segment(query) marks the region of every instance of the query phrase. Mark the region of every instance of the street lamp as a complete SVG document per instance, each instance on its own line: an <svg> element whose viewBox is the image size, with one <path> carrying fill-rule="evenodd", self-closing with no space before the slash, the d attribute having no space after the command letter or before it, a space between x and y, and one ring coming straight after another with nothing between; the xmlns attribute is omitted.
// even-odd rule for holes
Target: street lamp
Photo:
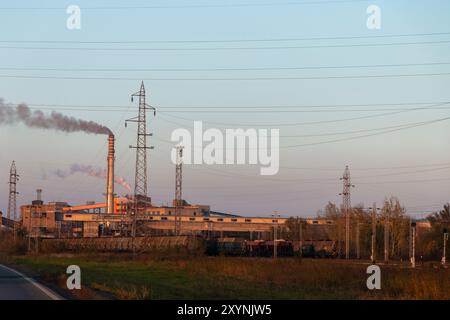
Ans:
<svg viewBox="0 0 450 320"><path fill-rule="evenodd" d="M277 216L279 219L280 215L276 212L278 211L274 211L273 215L272 213L274 228L274 237L273 252L273 256L275 260L277 257L277 245L276 240L277 242L277 235L278 223Z"/></svg>
<svg viewBox="0 0 450 320"><path fill-rule="evenodd" d="M445 228L444 227L443 233L444 237L443 250L442 264L445 265L446 263L446 244L447 242L449 237L449 233L447 229Z"/></svg>

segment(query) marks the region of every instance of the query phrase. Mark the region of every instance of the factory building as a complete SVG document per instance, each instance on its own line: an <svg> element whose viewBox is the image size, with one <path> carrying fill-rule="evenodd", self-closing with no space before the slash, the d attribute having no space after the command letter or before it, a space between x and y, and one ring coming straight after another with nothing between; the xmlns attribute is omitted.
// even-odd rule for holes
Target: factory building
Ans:
<svg viewBox="0 0 450 320"><path fill-rule="evenodd" d="M211 211L209 205L191 205L184 201L182 207L166 206L150 206L134 217L132 210L132 200L127 198L114 198L114 206L112 214L106 212L107 203L87 203L86 205L72 206L65 202L50 202L45 204L40 200L33 201L31 205L25 205L21 207L22 227L33 236L52 238L115 236L129 235L129 227L135 218L138 225L138 235L169 235L174 233L176 214L178 209L181 222L181 234L200 235L222 237L226 235L241 236L251 239L269 238L274 226L278 226L282 229L287 219L283 218L253 217L247 217ZM332 220L320 219L306 219L306 224L326 227L333 224Z"/></svg>
<svg viewBox="0 0 450 320"><path fill-rule="evenodd" d="M251 239L269 238L274 226L279 226L281 231L287 219L283 218L274 219L261 217L244 217L211 211L208 205L189 204L181 198L181 161L177 166L177 196L171 206L154 206L149 196L138 194L134 197L116 197L114 191L115 136L110 132L108 139L106 190L104 203L89 202L83 205L72 206L65 202L50 202L45 205L41 198L41 190L38 190L37 199L29 205L21 206L21 225L30 236L36 237L59 238L113 236L131 236L131 226L135 226L136 235L141 236L154 234L163 235L180 234L228 236L247 236ZM332 224L332 221L313 220L307 220L307 224Z"/></svg>
<svg viewBox="0 0 450 320"><path fill-rule="evenodd" d="M100 226L109 227L115 223L124 223L129 222L132 213L133 203L129 198L114 198L112 213L107 213L107 204L90 202L84 205L72 206L65 202L51 202L44 204L42 200L35 200L29 205L21 206L21 222L24 229L31 234L38 234L42 237L54 237L65 236L71 229L70 236L98 236L98 230ZM181 217L205 217L211 214L209 205L192 205L185 202L182 207L177 208L168 206L150 206L145 208L145 212L139 213L137 220L153 221L153 215L156 221L158 217L170 216L174 217L177 209Z"/></svg>

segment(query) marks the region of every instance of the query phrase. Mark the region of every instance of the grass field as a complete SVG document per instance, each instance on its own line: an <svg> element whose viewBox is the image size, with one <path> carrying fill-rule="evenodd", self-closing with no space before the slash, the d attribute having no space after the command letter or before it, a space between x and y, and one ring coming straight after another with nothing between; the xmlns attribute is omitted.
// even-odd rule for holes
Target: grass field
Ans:
<svg viewBox="0 0 450 320"><path fill-rule="evenodd" d="M42 256L10 256L3 262L28 268L46 280L63 287L65 283L65 271L68 266L74 264L80 266L82 271L82 285L109 294L113 297L121 299L450 299L450 269L440 268L438 264L421 266L415 270L402 266L381 266L382 274L381 278L382 290L369 291L366 286L366 269L368 264L358 263L347 263L342 261L287 258L275 260L266 258L242 258L191 256L167 256L158 255L133 257L121 254L111 255L85 255L53 254Z"/></svg>

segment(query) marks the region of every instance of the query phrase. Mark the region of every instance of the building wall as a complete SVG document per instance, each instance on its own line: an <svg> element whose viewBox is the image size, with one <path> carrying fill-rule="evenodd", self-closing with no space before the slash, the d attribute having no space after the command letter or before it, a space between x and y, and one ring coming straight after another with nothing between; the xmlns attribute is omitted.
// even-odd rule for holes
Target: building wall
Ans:
<svg viewBox="0 0 450 320"><path fill-rule="evenodd" d="M60 226L58 222L59 218L57 217L62 217L62 208L68 205L65 203L48 203L50 204L35 205L31 205L21 206L20 210L21 212L21 222L24 229L28 232L34 235L39 236L43 236L52 234L56 235Z"/></svg>

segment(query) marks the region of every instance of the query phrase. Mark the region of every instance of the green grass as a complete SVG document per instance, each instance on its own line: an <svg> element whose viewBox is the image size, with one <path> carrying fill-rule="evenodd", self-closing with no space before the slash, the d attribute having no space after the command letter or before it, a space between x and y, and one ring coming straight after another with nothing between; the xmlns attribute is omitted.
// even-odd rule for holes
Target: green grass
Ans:
<svg viewBox="0 0 450 320"><path fill-rule="evenodd" d="M8 257L7 262L25 266L35 271L43 277L58 280L61 285L67 266L74 264L80 266L82 273L82 285L111 294L120 299L450 299L450 270L430 267L430 266L415 270L391 266L382 266L382 290L370 291L366 288L366 265L327 260L299 260L294 258L274 260L262 258L236 258L193 256L189 257L152 255L144 256L133 259L128 255L57 255Z"/></svg>

